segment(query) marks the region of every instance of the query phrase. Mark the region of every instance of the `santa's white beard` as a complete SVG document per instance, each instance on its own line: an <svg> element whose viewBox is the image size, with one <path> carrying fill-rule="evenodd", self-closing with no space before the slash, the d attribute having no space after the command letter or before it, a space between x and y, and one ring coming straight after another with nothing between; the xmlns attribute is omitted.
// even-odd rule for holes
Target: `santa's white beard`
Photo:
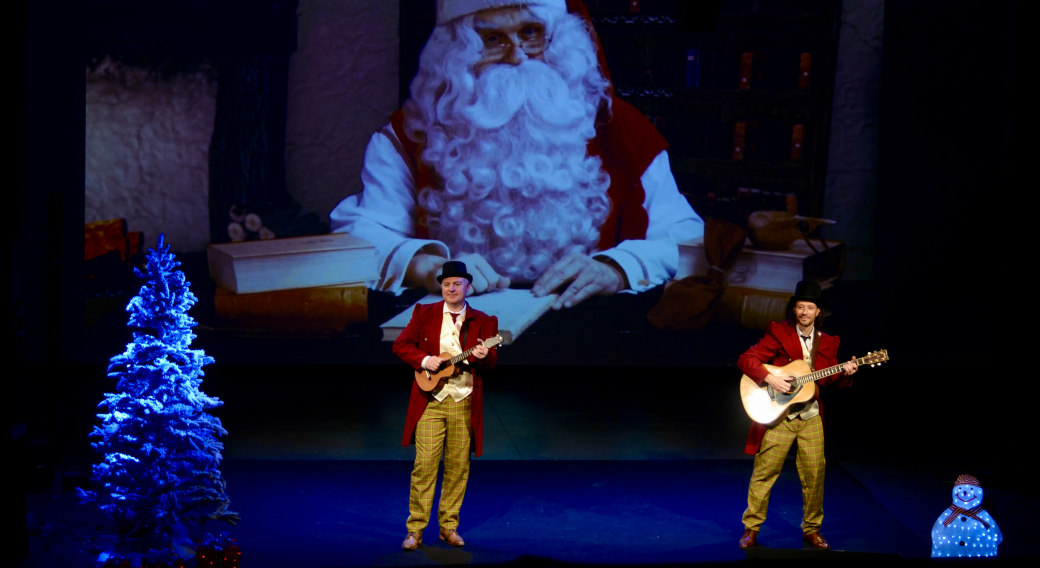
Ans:
<svg viewBox="0 0 1040 568"><path fill-rule="evenodd" d="M580 77L568 84L557 70L542 61L529 60L519 65L496 64L486 68L469 86L473 92L471 97L445 97L433 103L438 121L427 130L422 160L433 168L443 182L443 187L421 189L418 202L426 211L430 237L444 242L456 257L474 252L486 258L495 270L517 282L531 282L538 278L552 263L570 253L587 254L597 249L599 230L609 214L609 179L598 158L586 156L587 143L595 134L595 119L603 94L589 94Z"/></svg>

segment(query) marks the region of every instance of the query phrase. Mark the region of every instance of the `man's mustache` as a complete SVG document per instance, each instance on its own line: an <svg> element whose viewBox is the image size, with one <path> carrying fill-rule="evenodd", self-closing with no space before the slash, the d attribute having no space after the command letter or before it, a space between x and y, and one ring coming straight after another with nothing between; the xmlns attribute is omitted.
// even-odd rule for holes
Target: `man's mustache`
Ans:
<svg viewBox="0 0 1040 568"><path fill-rule="evenodd" d="M519 65L501 64L493 65L482 72L474 85L473 103L461 109L462 114L477 127L489 130L501 128L510 122L522 108L528 115L543 126L560 127L574 126L586 117L584 101L571 97L570 88L557 71L545 63L537 60L527 60Z"/></svg>

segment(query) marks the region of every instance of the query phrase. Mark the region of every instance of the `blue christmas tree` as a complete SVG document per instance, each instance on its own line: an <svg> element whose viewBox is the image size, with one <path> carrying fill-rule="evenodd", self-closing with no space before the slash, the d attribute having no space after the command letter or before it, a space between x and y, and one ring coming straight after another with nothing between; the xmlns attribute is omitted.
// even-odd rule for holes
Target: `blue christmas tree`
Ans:
<svg viewBox="0 0 1040 568"><path fill-rule="evenodd" d="M195 335L191 330L197 323L186 313L197 301L161 234L156 249L148 250L146 273L134 270L145 283L127 307L133 339L124 352L111 358L107 376L116 379L116 393L107 393L99 406L108 412L98 415L102 424L94 428L92 445L105 459L93 467L94 491L79 491L85 502L95 502L118 523L122 533L142 534L165 530L182 521L226 520L234 524L240 517L229 509L229 500L219 467L223 446L217 436L227 434L219 419L206 412L224 403L200 391L202 367L215 361L201 350L188 349Z"/></svg>

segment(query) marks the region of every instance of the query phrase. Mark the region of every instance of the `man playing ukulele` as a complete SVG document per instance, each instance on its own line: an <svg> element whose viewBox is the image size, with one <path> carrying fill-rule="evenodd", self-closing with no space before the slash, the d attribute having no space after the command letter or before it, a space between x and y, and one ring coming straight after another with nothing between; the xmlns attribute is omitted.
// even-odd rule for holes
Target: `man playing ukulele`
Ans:
<svg viewBox="0 0 1040 568"><path fill-rule="evenodd" d="M472 355L460 363L461 372L445 380L439 388L427 393L413 382L402 445L407 446L414 440L416 455L411 481L407 535L401 546L411 551L421 545L423 532L429 520L442 451L445 467L438 507L440 538L453 546L464 546L464 541L457 531L460 509L468 480L471 449L479 457L482 453L483 397L482 374L495 366L498 354L477 342L497 335L498 320L468 306L465 300L473 278L462 261L448 261L443 264L438 280L444 300L433 304L416 306L410 321L393 346L393 352L415 370L438 371L446 362L439 354L460 355L464 350L473 348Z"/></svg>
<svg viewBox="0 0 1040 568"><path fill-rule="evenodd" d="M741 548L746 549L755 545L760 527L765 520L771 488L779 475L791 445L797 440L796 464L802 488L804 542L816 549L829 550L829 545L819 532L823 516L823 490L825 467L822 405L818 388L812 399L805 403L793 405L786 416L767 426L753 421L744 452L756 456L748 494L748 505L743 515L745 530L739 542ZM782 366L801 358L814 369L838 365L837 353L840 341L839 337L824 334L815 328L822 306L821 287L815 282L803 281L798 283L787 309L796 321L774 322L768 326L764 338L740 356L737 364L743 373L760 385L765 382L778 392L789 392L794 377L773 376L762 364ZM858 369L854 359L844 364L844 372L818 381L819 386L832 384L839 388L851 385L851 376Z"/></svg>

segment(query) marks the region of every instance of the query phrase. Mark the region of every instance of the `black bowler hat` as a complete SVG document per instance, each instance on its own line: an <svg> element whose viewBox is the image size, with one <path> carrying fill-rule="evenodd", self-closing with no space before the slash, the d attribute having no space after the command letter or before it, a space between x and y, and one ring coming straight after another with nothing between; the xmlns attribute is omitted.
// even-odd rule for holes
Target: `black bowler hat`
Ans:
<svg viewBox="0 0 1040 568"><path fill-rule="evenodd" d="M800 281L796 286L796 290L789 303L792 307L797 301L805 301L814 303L819 308L823 307L822 289L818 283L813 281Z"/></svg>
<svg viewBox="0 0 1040 568"><path fill-rule="evenodd" d="M447 261L442 266L442 272L437 278L439 285L445 278L454 277L461 277L472 283L473 277L467 272L467 268L464 262L458 261Z"/></svg>

